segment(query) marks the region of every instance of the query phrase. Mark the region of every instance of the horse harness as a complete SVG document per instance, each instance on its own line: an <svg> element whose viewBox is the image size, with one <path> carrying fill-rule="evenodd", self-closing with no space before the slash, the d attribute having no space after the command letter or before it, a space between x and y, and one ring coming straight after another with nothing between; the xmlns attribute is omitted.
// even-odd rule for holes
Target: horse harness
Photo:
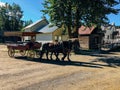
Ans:
<svg viewBox="0 0 120 90"><path fill-rule="evenodd" d="M70 53L71 51L70 46L71 42L69 40L68 42L68 48L64 46L63 42L62 45L62 51L65 52L66 52L66 51Z"/></svg>

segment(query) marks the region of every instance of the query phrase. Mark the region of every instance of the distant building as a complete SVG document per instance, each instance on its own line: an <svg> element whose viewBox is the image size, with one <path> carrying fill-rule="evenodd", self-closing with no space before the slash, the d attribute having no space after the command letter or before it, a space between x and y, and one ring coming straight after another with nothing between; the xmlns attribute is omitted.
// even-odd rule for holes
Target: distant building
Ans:
<svg viewBox="0 0 120 90"><path fill-rule="evenodd" d="M40 32L38 31L44 27L49 24L47 20L45 19L41 19L43 20L38 20L38 21L29 25L24 28L24 32ZM26 36L25 38L24 36L24 40L31 40L31 37L30 36ZM37 37L37 36L36 35L36 37Z"/></svg>
<svg viewBox="0 0 120 90"><path fill-rule="evenodd" d="M104 38L103 39L104 43L117 43L117 38L119 37L117 37L119 33L120 32L116 29L115 24L110 25L109 23L108 25L104 25L101 27L104 32Z"/></svg>
<svg viewBox="0 0 120 90"><path fill-rule="evenodd" d="M120 28L117 28L116 31L118 32L116 36L116 40L119 44L120 42Z"/></svg>
<svg viewBox="0 0 120 90"><path fill-rule="evenodd" d="M90 27L82 26L81 26L78 31L79 36L77 37L79 37L80 47L84 49L99 49L101 44L102 38L103 33L101 33L101 29L99 29L95 26Z"/></svg>
<svg viewBox="0 0 120 90"><path fill-rule="evenodd" d="M25 29L25 32L41 32L41 34L36 34L35 40L39 42L43 42L43 43L47 42L51 42L56 40L60 41L61 40L67 40L68 38L68 36L66 35L62 35L62 29L57 27L58 26L51 26L51 25L46 19L46 18L43 19L38 21L32 24L27 26L28 27L23 28ZM30 40L31 37L26 36L24 39L25 40Z"/></svg>

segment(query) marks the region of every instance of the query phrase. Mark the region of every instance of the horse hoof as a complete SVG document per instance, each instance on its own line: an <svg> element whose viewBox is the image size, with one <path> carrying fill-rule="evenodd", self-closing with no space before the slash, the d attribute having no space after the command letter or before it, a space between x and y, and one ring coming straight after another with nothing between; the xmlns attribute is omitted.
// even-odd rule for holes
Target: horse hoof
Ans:
<svg viewBox="0 0 120 90"><path fill-rule="evenodd" d="M39 60L41 61L42 59L40 56Z"/></svg>
<svg viewBox="0 0 120 90"><path fill-rule="evenodd" d="M64 59L60 60L63 61L64 61Z"/></svg>
<svg viewBox="0 0 120 90"><path fill-rule="evenodd" d="M42 61L42 59L38 59L41 61Z"/></svg>
<svg viewBox="0 0 120 90"><path fill-rule="evenodd" d="M71 61L69 58L68 61Z"/></svg>
<svg viewBox="0 0 120 90"><path fill-rule="evenodd" d="M56 61L60 61L60 59L56 59Z"/></svg>

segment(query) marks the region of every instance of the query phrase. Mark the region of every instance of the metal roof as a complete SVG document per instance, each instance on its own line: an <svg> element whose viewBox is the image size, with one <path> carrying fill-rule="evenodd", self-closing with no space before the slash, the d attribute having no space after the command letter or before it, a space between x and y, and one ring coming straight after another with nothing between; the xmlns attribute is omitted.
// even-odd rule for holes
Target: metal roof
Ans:
<svg viewBox="0 0 120 90"><path fill-rule="evenodd" d="M47 25L38 31L38 32L47 33L51 33L58 29L58 27L56 26L49 26L52 24L49 24Z"/></svg>
<svg viewBox="0 0 120 90"><path fill-rule="evenodd" d="M39 20L25 27L24 29L27 29L32 27L36 25L37 24L43 23L44 21L48 23L49 22L45 19L40 19L42 20Z"/></svg>
<svg viewBox="0 0 120 90"><path fill-rule="evenodd" d="M81 26L78 31L79 34L82 35L88 35L92 33L92 32L95 28L95 26L89 27Z"/></svg>

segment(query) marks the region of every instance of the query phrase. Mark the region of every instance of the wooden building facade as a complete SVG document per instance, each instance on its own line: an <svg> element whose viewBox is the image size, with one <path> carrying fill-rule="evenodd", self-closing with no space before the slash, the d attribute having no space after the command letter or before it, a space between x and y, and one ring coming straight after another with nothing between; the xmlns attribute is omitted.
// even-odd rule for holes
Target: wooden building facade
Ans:
<svg viewBox="0 0 120 90"><path fill-rule="evenodd" d="M63 35L62 32L63 29L56 26L53 26L49 23L48 22L46 19L41 19L43 20L40 20L32 24L27 26L28 27L23 28L26 30L23 32L43 32L39 34L36 34L36 41L39 42L45 43L48 42L52 42L56 40L61 41L62 40L63 41L68 39L68 35ZM31 38L28 36L27 36L23 39L28 40Z"/></svg>
<svg viewBox="0 0 120 90"><path fill-rule="evenodd" d="M77 37L79 37L80 47L84 49L100 49L101 47L102 38L103 36L102 37L103 33L102 35L100 28L99 30L96 26L89 27L81 26L78 31L79 36Z"/></svg>

